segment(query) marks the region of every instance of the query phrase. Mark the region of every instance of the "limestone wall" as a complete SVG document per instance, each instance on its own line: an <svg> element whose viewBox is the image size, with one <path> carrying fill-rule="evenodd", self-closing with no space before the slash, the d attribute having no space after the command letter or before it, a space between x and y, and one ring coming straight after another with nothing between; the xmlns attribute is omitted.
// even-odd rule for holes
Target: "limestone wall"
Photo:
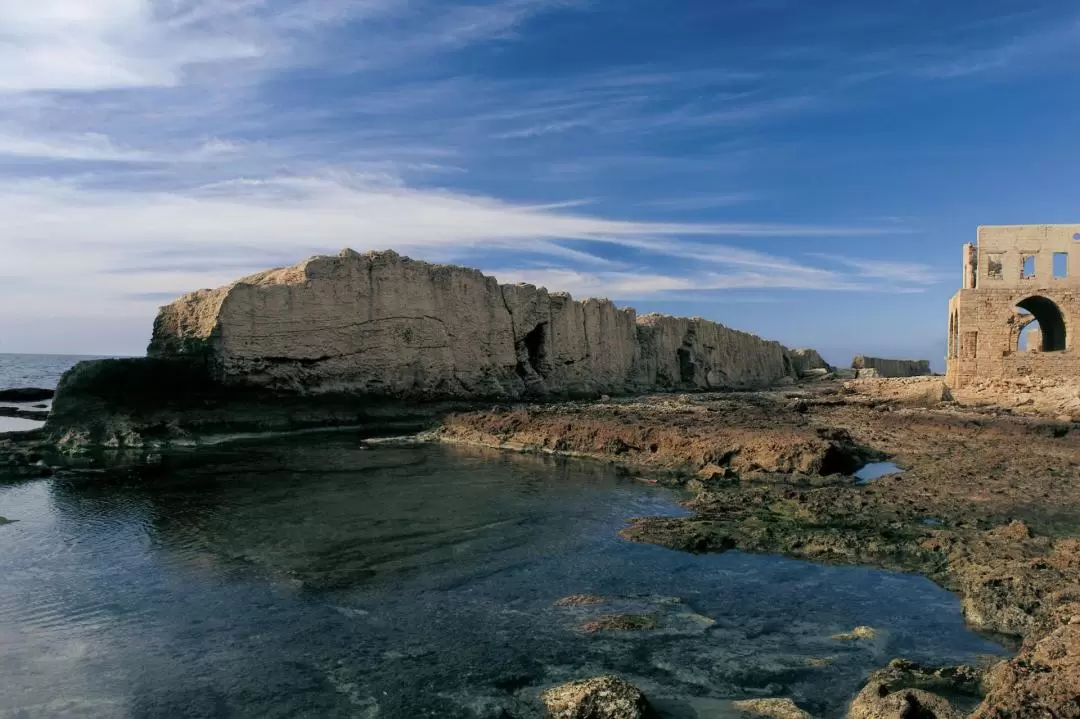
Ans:
<svg viewBox="0 0 1080 719"><path fill-rule="evenodd" d="M932 373L929 360L910 360L886 359L859 355L854 358L851 367L857 370L875 370L875 377L911 377L928 375Z"/></svg>
<svg viewBox="0 0 1080 719"><path fill-rule="evenodd" d="M693 390L761 386L795 374L798 360L782 345L705 320L648 315L639 318L633 309L620 309L608 300L575 301L568 295L524 284L503 285L475 270L417 262L390 252L359 254L347 249L337 256L316 256L296 266L253 275L224 288L192 293L161 309L148 352L152 358L207 357L216 379L227 384L248 385L305 394L348 392L411 399L435 399L616 394L665 389Z"/></svg>

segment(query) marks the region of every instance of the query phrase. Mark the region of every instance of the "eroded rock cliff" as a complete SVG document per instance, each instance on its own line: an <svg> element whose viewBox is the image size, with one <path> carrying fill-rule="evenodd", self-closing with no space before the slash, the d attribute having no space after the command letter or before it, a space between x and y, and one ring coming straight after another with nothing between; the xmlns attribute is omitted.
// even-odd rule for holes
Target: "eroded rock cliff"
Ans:
<svg viewBox="0 0 1080 719"><path fill-rule="evenodd" d="M389 251L361 254L346 249L336 256L315 256L295 266L252 275L226 287L188 294L160 310L148 354L156 358L198 357L206 359L215 379L227 385L244 385L303 394L360 393L406 399L473 399L620 394L660 389L701 390L765 385L796 372L793 356L782 345L705 320L638 314L601 299L574 300L568 295L525 284L503 285L475 270L414 261Z"/></svg>

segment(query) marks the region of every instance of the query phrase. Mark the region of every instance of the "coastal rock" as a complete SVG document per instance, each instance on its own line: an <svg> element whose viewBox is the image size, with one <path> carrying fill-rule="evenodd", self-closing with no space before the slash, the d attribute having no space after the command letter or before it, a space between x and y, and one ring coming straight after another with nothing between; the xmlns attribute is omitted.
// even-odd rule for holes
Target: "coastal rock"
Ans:
<svg viewBox="0 0 1080 719"><path fill-rule="evenodd" d="M795 373L792 355L781 345L704 320L648 315L641 317L606 300L575 301L568 295L524 284L503 286L476 270L417 262L390 252L359 254L348 249L335 256L317 256L293 267L259 273L222 288L192 292L160 310L148 354L159 359L184 357L204 361L217 382L312 394L343 392L418 399L475 399L503 397L621 394L656 389L700 389L760 386Z"/></svg>
<svg viewBox="0 0 1080 719"><path fill-rule="evenodd" d="M867 684L850 704L848 719L907 719L911 717L946 719L961 719L965 714L941 695L959 697L975 697L979 695L981 674L976 669L967 666L939 667L926 667L901 659L894 659L887 667L872 674Z"/></svg>
<svg viewBox="0 0 1080 719"><path fill-rule="evenodd" d="M870 682L859 694L852 703L847 714L848 719L961 719L965 714L955 709L944 697L919 689L901 689L893 691L883 682Z"/></svg>
<svg viewBox="0 0 1080 719"><path fill-rule="evenodd" d="M547 690L540 696L552 719L643 719L652 715L647 699L641 691L617 676L607 675L568 683Z"/></svg>
<svg viewBox="0 0 1080 719"><path fill-rule="evenodd" d="M1027 642L1017 657L1010 661L1000 663L988 672L986 679L987 696L974 715L977 719L1004 719L1008 717L1080 717L1080 616L1075 616L1075 622L1060 627L1038 641Z"/></svg>
<svg viewBox="0 0 1080 719"><path fill-rule="evenodd" d="M21 403L38 402L53 398L54 394L54 390L42 388L11 388L7 389L0 389L0 402L8 402Z"/></svg>
<svg viewBox="0 0 1080 719"><path fill-rule="evenodd" d="M736 701L732 703L733 707L748 715L763 717L770 719L811 719L811 715L797 706L790 698L767 698Z"/></svg>

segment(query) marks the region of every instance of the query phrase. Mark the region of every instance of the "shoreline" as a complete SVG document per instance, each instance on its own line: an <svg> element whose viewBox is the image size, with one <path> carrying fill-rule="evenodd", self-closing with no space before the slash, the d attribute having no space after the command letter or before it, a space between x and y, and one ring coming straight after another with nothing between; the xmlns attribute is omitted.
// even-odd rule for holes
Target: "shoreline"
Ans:
<svg viewBox="0 0 1080 719"><path fill-rule="evenodd" d="M918 573L959 596L967 626L1018 652L985 671L976 717L1033 716L1066 708L1080 685L1080 584L1080 441L1080 423L1047 412L1019 415L1009 406L964 406L945 398L939 378L897 381L817 382L758 391L654 395L542 403L412 409L402 421L419 432L364 438L372 444L435 442L585 459L614 465L637 479L684 487L697 495L681 503L688 517L638 517L619 533L623 538L695 553L737 550L836 565L855 565ZM385 407L380 422L198 437L197 441L172 443L180 452L228 442L364 430L392 421L393 411ZM893 663L870 678L882 700L900 690L952 690L939 679L918 678L928 670ZM852 475L863 464L887 459L901 465L904 471L860 484ZM143 462L164 449L148 445L110 450ZM30 478L52 474L24 445ZM27 437L38 450L48 445L45 432ZM11 436L0 435L0 455L12 446Z"/></svg>

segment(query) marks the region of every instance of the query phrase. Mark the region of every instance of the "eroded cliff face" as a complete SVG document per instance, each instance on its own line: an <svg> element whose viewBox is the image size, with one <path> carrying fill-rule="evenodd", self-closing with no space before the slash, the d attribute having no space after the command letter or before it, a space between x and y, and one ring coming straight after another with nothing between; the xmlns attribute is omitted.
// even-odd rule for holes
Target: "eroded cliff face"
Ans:
<svg viewBox="0 0 1080 719"><path fill-rule="evenodd" d="M763 386L796 372L791 354L781 345L704 320L650 315L638 317L633 309L620 309L608 300L575 301L568 295L524 284L505 286L475 270L414 261L389 251L361 254L346 249L338 255L314 257L298 265L250 276L224 288L194 292L161 309L148 354L157 358L205 357L218 382L306 394L359 393L406 399L474 399L619 394L664 389L695 390Z"/></svg>

